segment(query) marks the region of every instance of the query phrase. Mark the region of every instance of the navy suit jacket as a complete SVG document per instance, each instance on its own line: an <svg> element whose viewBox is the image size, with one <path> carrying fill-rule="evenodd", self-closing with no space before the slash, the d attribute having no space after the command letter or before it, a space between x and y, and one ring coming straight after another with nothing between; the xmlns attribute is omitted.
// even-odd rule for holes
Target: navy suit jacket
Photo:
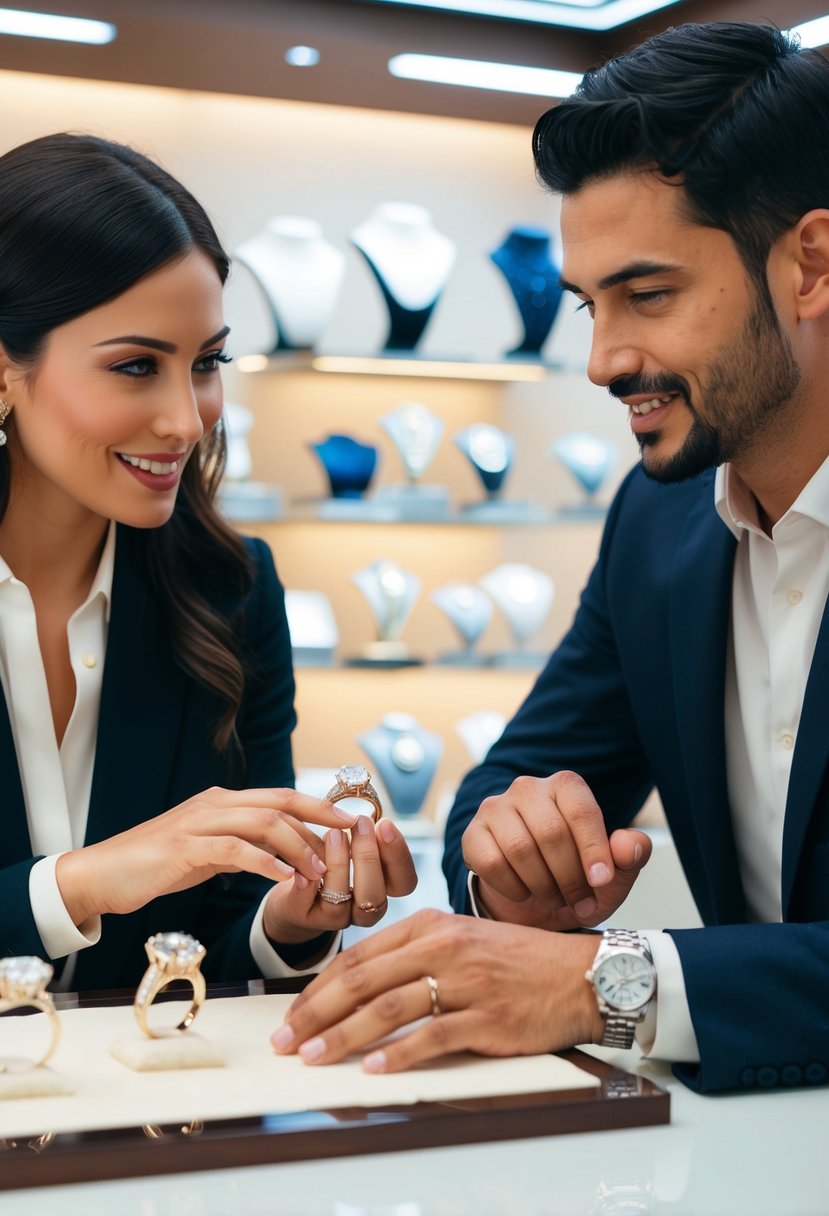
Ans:
<svg viewBox="0 0 829 1216"><path fill-rule="evenodd" d="M268 547L261 541L246 541L255 572L253 588L243 602L218 585L210 593L214 606L238 621L238 637L252 676L237 724L247 767L217 754L210 743L221 702L178 666L170 638L134 558L135 534L120 526L118 530L109 628L86 843L98 842L159 814L211 786L293 786L290 737L295 721L291 652L283 595ZM260 975L247 943L252 920L269 883L256 875L221 875L189 890L156 899L134 914L104 916L100 943L79 953L72 987L96 989L136 985L147 964L143 943L155 931L184 930L199 938L208 949L202 970L208 979L243 979ZM3 827L0 836L0 955L46 954L32 915L28 894L29 872L34 865L14 744L6 705L0 694L0 783Z"/></svg>
<svg viewBox="0 0 829 1216"><path fill-rule="evenodd" d="M500 740L462 783L447 826L444 866L455 910L469 910L460 838L484 797L503 792L518 774L544 776L566 768L580 773L594 791L610 831L629 824L652 788L656 786L705 929L671 931L680 955L701 1064L676 1066L677 1076L700 1091L823 1082L829 1065L829 687L829 612L824 613L804 698L786 805L782 866L783 924L748 924L732 828L726 777L724 698L735 540L714 510L713 473L676 486L655 485L638 467L627 477L610 510L599 555L572 626Z"/></svg>

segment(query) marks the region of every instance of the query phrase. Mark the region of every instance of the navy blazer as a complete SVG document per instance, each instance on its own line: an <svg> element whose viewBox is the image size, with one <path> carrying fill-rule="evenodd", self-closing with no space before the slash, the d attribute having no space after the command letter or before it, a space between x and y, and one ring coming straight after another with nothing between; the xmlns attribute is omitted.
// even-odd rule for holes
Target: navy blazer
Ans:
<svg viewBox="0 0 829 1216"><path fill-rule="evenodd" d="M444 865L455 910L469 910L460 837L485 797L503 792L518 774L544 776L566 768L580 773L594 791L610 831L629 824L654 786L659 792L676 846L705 928L671 931L680 956L702 1063L674 1067L679 1078L700 1091L823 1082L829 1065L829 736L826 707L829 690L829 613L824 613L805 694L793 761L785 817L782 866L783 924L748 925L727 792L724 722L724 699L735 541L714 508L713 473L672 487L655 484L637 467L625 480L609 512L599 555L572 625L520 709L482 763L464 779L448 821Z"/></svg>
<svg viewBox="0 0 829 1216"><path fill-rule="evenodd" d="M290 737L295 721L290 642L282 592L268 547L263 541L246 541L254 569L254 586L243 602L218 586L210 594L215 607L238 622L238 637L252 673L237 725L247 765L243 773L230 757L221 758L212 747L212 733L221 705L216 696L180 669L158 608L142 579L133 551L136 535L130 529L118 527L110 619L86 840L87 844L98 842L159 814L209 787L293 786ZM182 930L197 936L208 949L203 971L208 979L241 979L260 976L249 949L250 925L269 883L258 875L221 875L189 890L158 898L133 914L104 916L100 943L79 953L72 986L82 990L136 985L147 964L143 943L155 931ZM36 859L32 854L16 754L5 701L0 697L0 779L3 801L3 829L0 835L0 955L46 954L34 922L28 893L29 872Z"/></svg>

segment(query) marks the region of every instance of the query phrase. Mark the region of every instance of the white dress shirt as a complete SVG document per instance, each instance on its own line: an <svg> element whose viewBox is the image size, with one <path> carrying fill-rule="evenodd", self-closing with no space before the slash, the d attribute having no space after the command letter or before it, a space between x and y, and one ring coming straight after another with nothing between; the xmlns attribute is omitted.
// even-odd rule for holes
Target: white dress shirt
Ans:
<svg viewBox="0 0 829 1216"><path fill-rule="evenodd" d="M70 989L76 952L97 943L102 933L100 916L77 928L66 910L56 879L56 864L60 854L83 846L87 824L106 649L115 553L115 524L110 525L99 565L85 603L74 612L67 625L70 659L76 682L76 699L61 745L57 744L45 672L38 639L35 611L30 592L0 556L0 678L12 729L33 855L44 855L30 871L29 893L35 923L49 959L68 957L57 987ZM251 928L249 949L266 979L306 973L290 967L279 957L264 932L262 918L264 899ZM312 967L316 972L336 955L341 939L337 934L329 952Z"/></svg>
<svg viewBox="0 0 829 1216"><path fill-rule="evenodd" d="M761 924L782 921L781 881L783 825L791 766L808 675L829 590L829 459L818 470L768 536L762 528L754 496L729 464L717 469L714 490L716 511L738 541L733 572L731 622L725 683L725 731L728 791L740 871L750 919ZM676 1062L698 1062L699 1055L678 952L670 935L656 930L639 930L650 944L658 979L658 995L636 1037L645 1054ZM474 915L481 915L475 900L471 874L469 888Z"/></svg>

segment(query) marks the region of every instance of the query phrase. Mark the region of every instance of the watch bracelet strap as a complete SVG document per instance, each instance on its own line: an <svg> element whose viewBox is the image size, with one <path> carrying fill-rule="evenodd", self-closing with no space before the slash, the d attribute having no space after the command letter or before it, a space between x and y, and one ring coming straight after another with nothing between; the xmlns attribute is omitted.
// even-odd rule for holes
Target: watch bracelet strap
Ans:
<svg viewBox="0 0 829 1216"><path fill-rule="evenodd" d="M634 1014L626 1014L610 1010L605 1016L605 1026L600 1045L607 1047L628 1049L632 1047L637 1026L645 1017L647 1006ZM612 928L602 932L603 942L612 947L631 947L643 950L646 957L652 963L651 953L648 944L637 932L624 929Z"/></svg>

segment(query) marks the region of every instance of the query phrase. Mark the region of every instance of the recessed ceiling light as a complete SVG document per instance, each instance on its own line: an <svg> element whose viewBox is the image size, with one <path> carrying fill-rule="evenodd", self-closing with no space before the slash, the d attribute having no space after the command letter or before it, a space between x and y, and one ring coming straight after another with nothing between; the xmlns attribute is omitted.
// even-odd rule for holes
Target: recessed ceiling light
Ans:
<svg viewBox="0 0 829 1216"><path fill-rule="evenodd" d="M111 42L117 37L117 26L104 21L64 16L6 8L0 8L0 35L8 35L101 45Z"/></svg>
<svg viewBox="0 0 829 1216"><path fill-rule="evenodd" d="M485 61L461 59L405 52L392 58L388 65L391 75L401 78L484 89L551 97L564 97L572 93L582 78L582 74L564 71Z"/></svg>
<svg viewBox="0 0 829 1216"><path fill-rule="evenodd" d="M320 58L320 53L316 48L304 45L298 45L289 48L284 55L284 59L289 65L299 67L312 67L318 65Z"/></svg>
<svg viewBox="0 0 829 1216"><path fill-rule="evenodd" d="M610 29L676 4L679 0L374 0L375 3L394 4L464 13L519 21L600 31Z"/></svg>

